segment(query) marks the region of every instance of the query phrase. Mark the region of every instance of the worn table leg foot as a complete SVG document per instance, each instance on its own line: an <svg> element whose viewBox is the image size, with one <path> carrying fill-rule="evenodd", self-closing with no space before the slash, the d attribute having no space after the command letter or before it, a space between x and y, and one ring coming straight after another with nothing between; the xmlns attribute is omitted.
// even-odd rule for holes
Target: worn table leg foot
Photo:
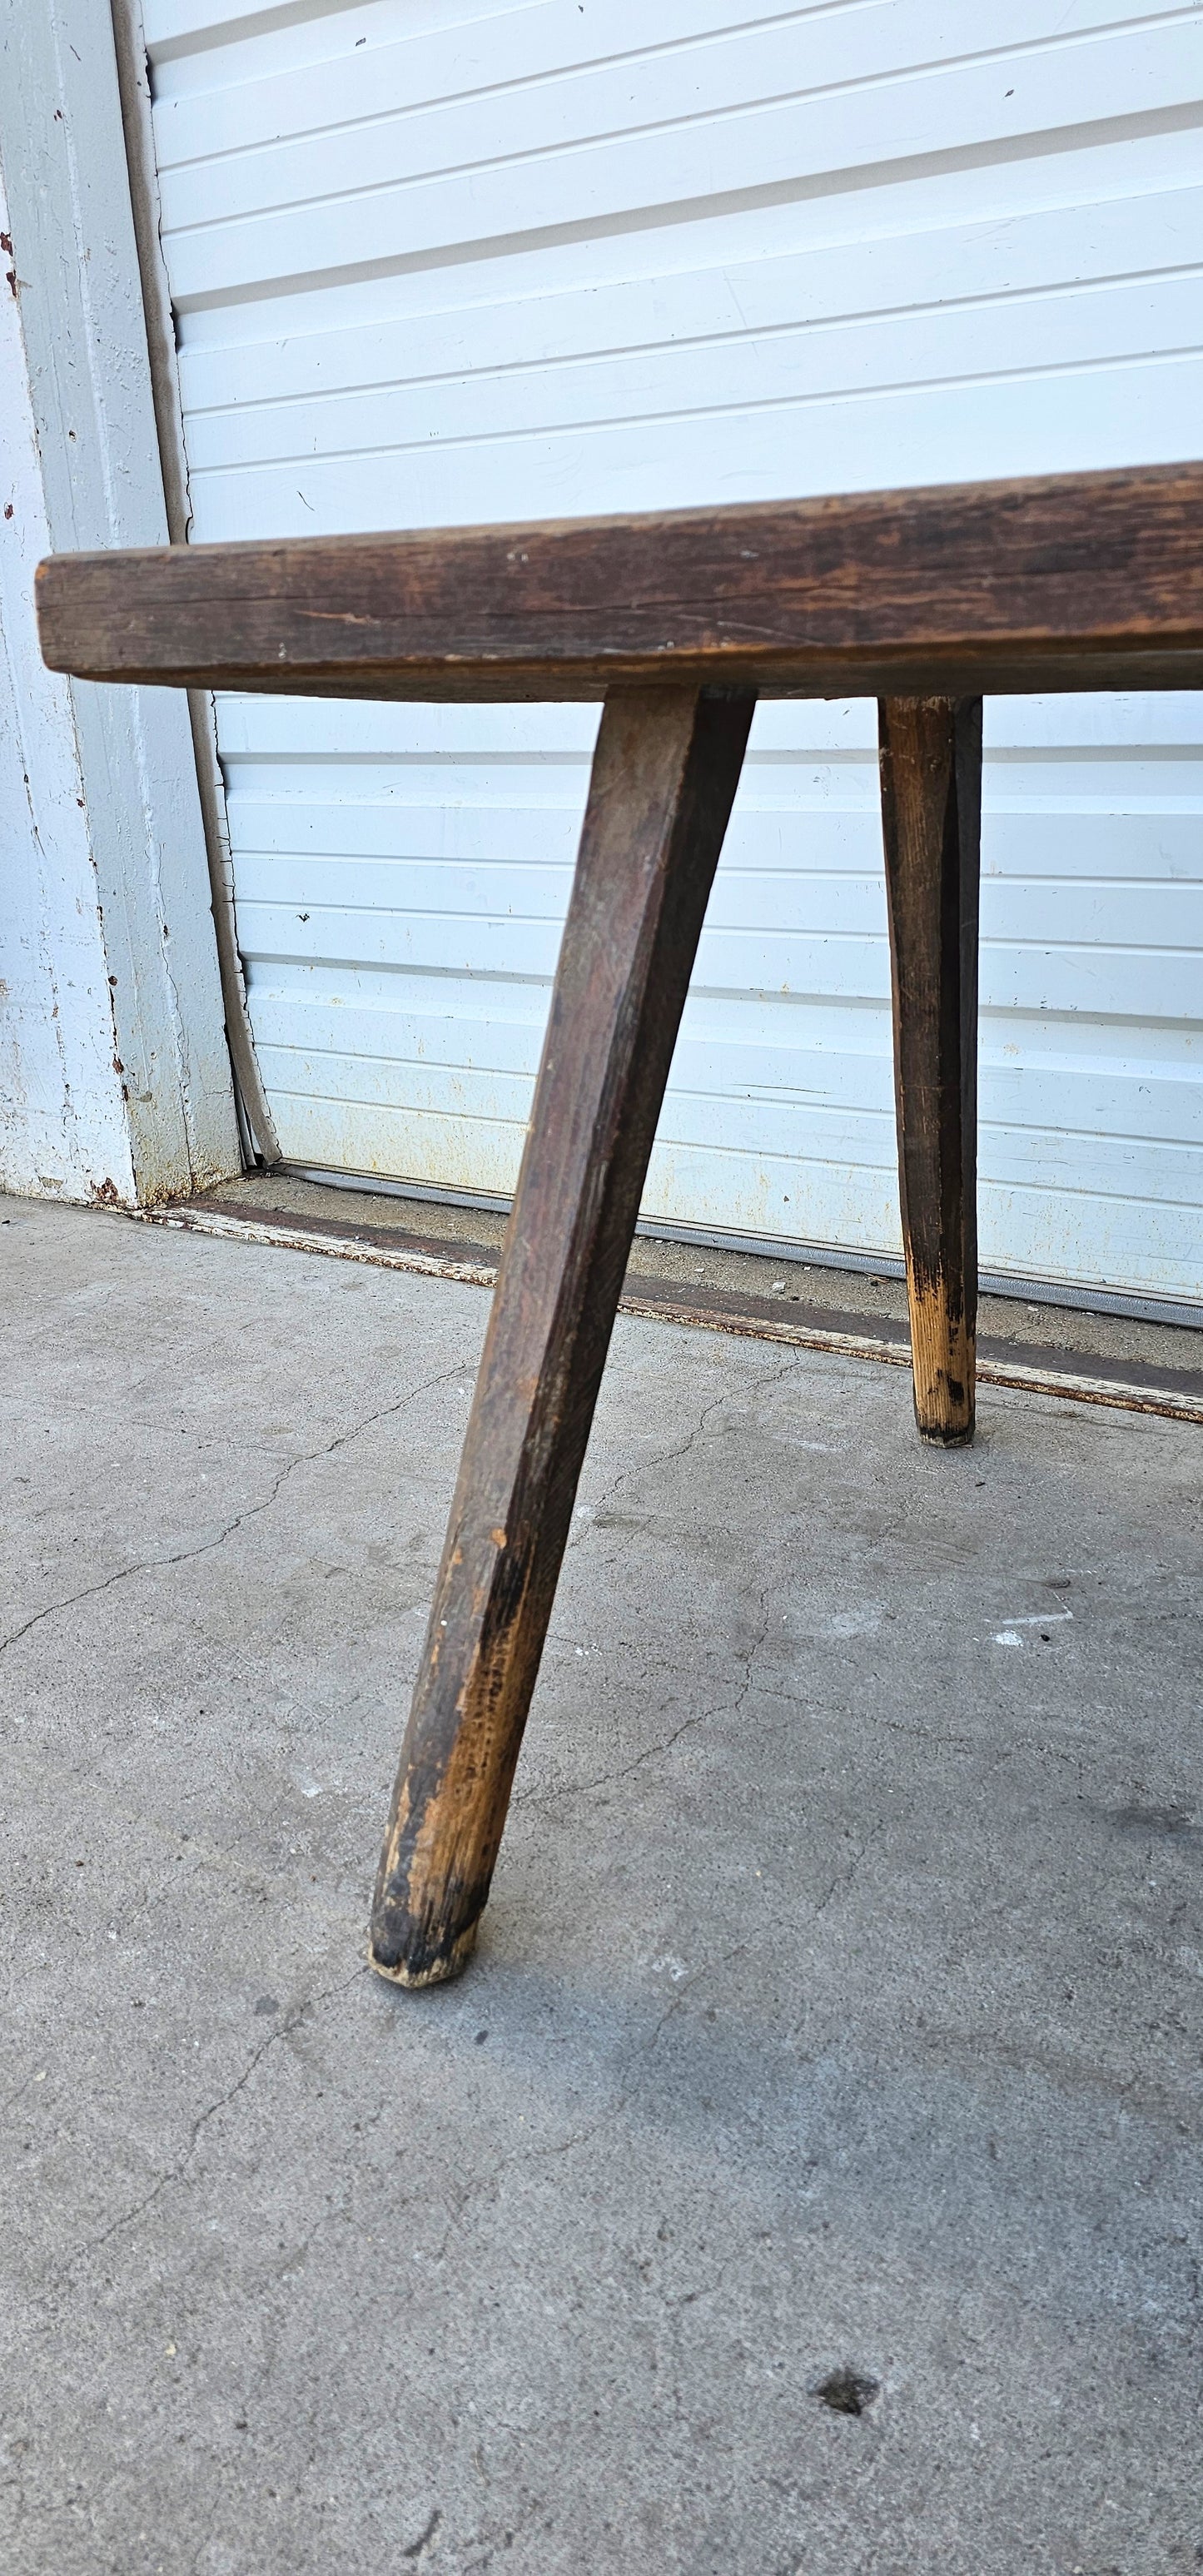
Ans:
<svg viewBox="0 0 1203 2576"><path fill-rule="evenodd" d="M898 698L879 702L881 791L891 949L896 1099L902 1221L910 1307L915 1415L922 1438L945 1446L972 1440L975 1410L977 1013L982 714L980 699Z"/></svg>
<svg viewBox="0 0 1203 2576"><path fill-rule="evenodd" d="M479 1916L469 1922L448 1949L435 1945L431 1954L421 1953L412 1963L405 1955L390 1964L376 1945L375 1931L369 1953L370 1963L382 1977L408 1990L417 1990L453 1980L462 1973L475 1950L479 1925Z"/></svg>
<svg viewBox="0 0 1203 2576"><path fill-rule="evenodd" d="M384 1976L414 1987L456 1975L465 1963L490 1885L663 1094L705 907L741 767L753 702L720 694L646 689L613 692L603 711L576 871L525 1152L503 1255L374 1897L371 1959Z"/></svg>

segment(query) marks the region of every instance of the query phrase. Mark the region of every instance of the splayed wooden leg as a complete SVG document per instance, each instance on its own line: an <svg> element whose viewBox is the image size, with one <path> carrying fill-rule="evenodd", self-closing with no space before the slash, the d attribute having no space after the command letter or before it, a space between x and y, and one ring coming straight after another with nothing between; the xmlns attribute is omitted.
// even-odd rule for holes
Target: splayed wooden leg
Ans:
<svg viewBox="0 0 1203 2576"><path fill-rule="evenodd" d="M897 1122L902 1217L911 1323L914 1402L919 1434L932 1443L958 1445L972 1440L975 1407L977 1027L982 712L980 699L898 697L879 704L881 791L891 949Z"/></svg>
<svg viewBox="0 0 1203 2576"><path fill-rule="evenodd" d="M492 1877L664 1089L710 887L740 772L753 704L747 697L648 688L613 692L603 714L544 1052L377 1882L372 1923L372 1964L397 1983L418 1987L457 1975L470 1952Z"/></svg>

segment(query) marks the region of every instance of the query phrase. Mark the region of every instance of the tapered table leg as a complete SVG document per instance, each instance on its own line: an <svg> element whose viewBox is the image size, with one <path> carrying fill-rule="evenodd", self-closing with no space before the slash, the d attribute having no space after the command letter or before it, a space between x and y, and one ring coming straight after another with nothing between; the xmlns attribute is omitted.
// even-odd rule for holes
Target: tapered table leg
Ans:
<svg viewBox="0 0 1203 2576"><path fill-rule="evenodd" d="M500 1268L374 1899L371 1958L395 1982L417 1987L456 1975L468 1957L490 1885L663 1094L712 879L737 784L752 712L751 698L648 688L611 693L604 710L531 1122Z"/></svg>
<svg viewBox="0 0 1203 2576"><path fill-rule="evenodd" d="M902 1219L910 1308L915 1415L923 1439L954 1446L971 1440L974 1426L977 1271L976 1185L978 924L980 845L982 712L980 699L897 697L879 704L881 794L891 949L897 1123Z"/></svg>

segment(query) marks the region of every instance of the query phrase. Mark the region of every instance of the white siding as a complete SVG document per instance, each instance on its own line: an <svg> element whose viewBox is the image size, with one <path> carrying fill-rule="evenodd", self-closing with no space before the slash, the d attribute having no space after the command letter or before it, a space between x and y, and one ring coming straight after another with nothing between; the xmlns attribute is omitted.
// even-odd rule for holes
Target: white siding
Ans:
<svg viewBox="0 0 1203 2576"><path fill-rule="evenodd" d="M86 1200L107 1183L122 1199L134 1197L134 1177L118 1076L114 1071L115 1038L99 904L68 682L45 668L38 647L32 596L35 563L50 549L48 525L18 300L0 291L0 411L5 433L0 473L0 1191ZM0 230L8 237L10 220L0 171Z"/></svg>
<svg viewBox="0 0 1203 2576"><path fill-rule="evenodd" d="M177 313L195 536L211 538L649 507L1162 459L1198 454L1203 401L1203 12L1067 0L855 0L753 13L746 0L561 0L473 9L445 0L231 14L216 0L149 0L165 254ZM220 706L242 944L259 1055L286 1152L298 1163L493 1192L513 1184L596 722L590 710L349 708L243 698ZM1203 726L1193 700L993 702L984 849L981 1248L988 1268L1171 1296L1202 1295L1199 1030ZM664 1220L881 1253L897 1246L885 933L871 707L763 708L708 919L646 1196Z"/></svg>
<svg viewBox="0 0 1203 2576"><path fill-rule="evenodd" d="M240 1155L210 908L206 853L187 706L176 691L95 688L47 672L38 649L33 600L33 566L48 551L163 543L167 530L109 10L90 0L42 0L6 14L0 42L0 987L0 1185L36 1194L147 1201L206 1186L239 1168Z"/></svg>

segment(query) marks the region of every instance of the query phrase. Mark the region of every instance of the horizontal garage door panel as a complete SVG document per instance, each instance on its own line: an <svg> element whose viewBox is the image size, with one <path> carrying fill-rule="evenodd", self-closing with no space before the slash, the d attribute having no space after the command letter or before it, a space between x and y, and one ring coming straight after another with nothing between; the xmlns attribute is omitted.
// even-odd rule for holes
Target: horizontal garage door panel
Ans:
<svg viewBox="0 0 1203 2576"><path fill-rule="evenodd" d="M358 708L344 766L329 757L347 709L321 710L310 793L296 788L282 709L243 699L232 709L227 758L232 825L240 852L240 935L255 955L259 1050L291 1158L318 1167L357 1155L426 1183L507 1192L515 1176L585 787L593 718L580 710L482 710L476 760L438 758L451 711ZM1192 1232L1201 1126L1196 1031L1201 907L1196 754L1180 740L1134 741L1141 714L1164 736L1198 718L1189 701L991 705L983 843L982 1230L986 1263L1012 1267L1019 1227L1036 1277L1049 1266L1049 1245L1086 1225L1113 1278L1172 1294ZM707 919L649 1188L649 1204L668 1218L881 1252L897 1244L887 952L870 709L763 708ZM1129 740L1069 748L1065 733L1096 732L1104 716ZM549 716L556 739L532 757ZM399 757L399 733L424 735Z"/></svg>
<svg viewBox="0 0 1203 2576"><path fill-rule="evenodd" d="M1203 12L1097 0L1007 0L990 14L935 0L865 0L757 13L715 0L461 8L428 0L232 13L196 0L151 0L147 15L165 250L176 313L194 536L205 539L518 518L1162 460L1196 453L1203 406ZM413 709L220 700L238 922L256 1043L287 1157L298 1164L495 1195L513 1187L597 723L590 709ZM1203 729L1192 701L1124 698L989 706L982 943L982 1253L992 1270L1181 1299L1203 1296L1200 1177ZM885 922L871 708L762 708L701 945L644 1204L653 1219L885 1257L898 1249Z"/></svg>
<svg viewBox="0 0 1203 2576"><path fill-rule="evenodd" d="M341 399L371 391L401 409L421 385L465 377L491 386L533 366L546 370L545 401L563 372L661 352L670 298L675 356L705 347L734 349L749 367L771 363L759 340L770 332L802 350L829 325L857 331L866 320L947 321L951 339L967 317L1026 296L1050 300L1058 313L1082 286L1121 282L1131 262L1131 196L1138 194L1148 288L1197 268L1199 156L1193 136L1159 136L1125 145L1084 149L1072 158L1073 177L1089 201L981 215L982 176L895 184L855 198L865 232L851 239L843 208L822 222L814 203L679 222L630 241L559 245L481 260L257 300L255 314L233 305L207 324L191 316L180 356L194 453L197 464L223 455L244 415L266 406L290 433L306 403L341 420ZM262 338L263 301L285 303L296 329L278 340ZM388 376L389 334L407 337L404 369ZM232 400L226 351L235 338L241 347L237 400Z"/></svg>
<svg viewBox="0 0 1203 2576"><path fill-rule="evenodd" d="M1043 40L969 52L964 30L981 22L957 0L932 8L885 0L879 8L799 13L790 32L747 30L735 43L639 54L633 64L504 87L507 21L500 20L489 88L389 119L370 114L375 70L371 40L364 45L357 114L345 123L231 154L222 149L221 212L214 213L212 156L171 158L173 131L188 145L188 105L160 120L163 217L180 306L342 266L624 217L628 211L773 185L786 187L947 149L985 150L1074 127L1093 113L1146 117L1192 107L1198 98L1200 34L1197 12L1187 7L1131 25L1131 10L1094 8L1095 29L1058 37L1049 0L1010 0L1001 18L1047 29ZM278 130L288 103L271 82L264 103ZM931 62L940 34L962 60ZM867 71L880 49L884 75Z"/></svg>

